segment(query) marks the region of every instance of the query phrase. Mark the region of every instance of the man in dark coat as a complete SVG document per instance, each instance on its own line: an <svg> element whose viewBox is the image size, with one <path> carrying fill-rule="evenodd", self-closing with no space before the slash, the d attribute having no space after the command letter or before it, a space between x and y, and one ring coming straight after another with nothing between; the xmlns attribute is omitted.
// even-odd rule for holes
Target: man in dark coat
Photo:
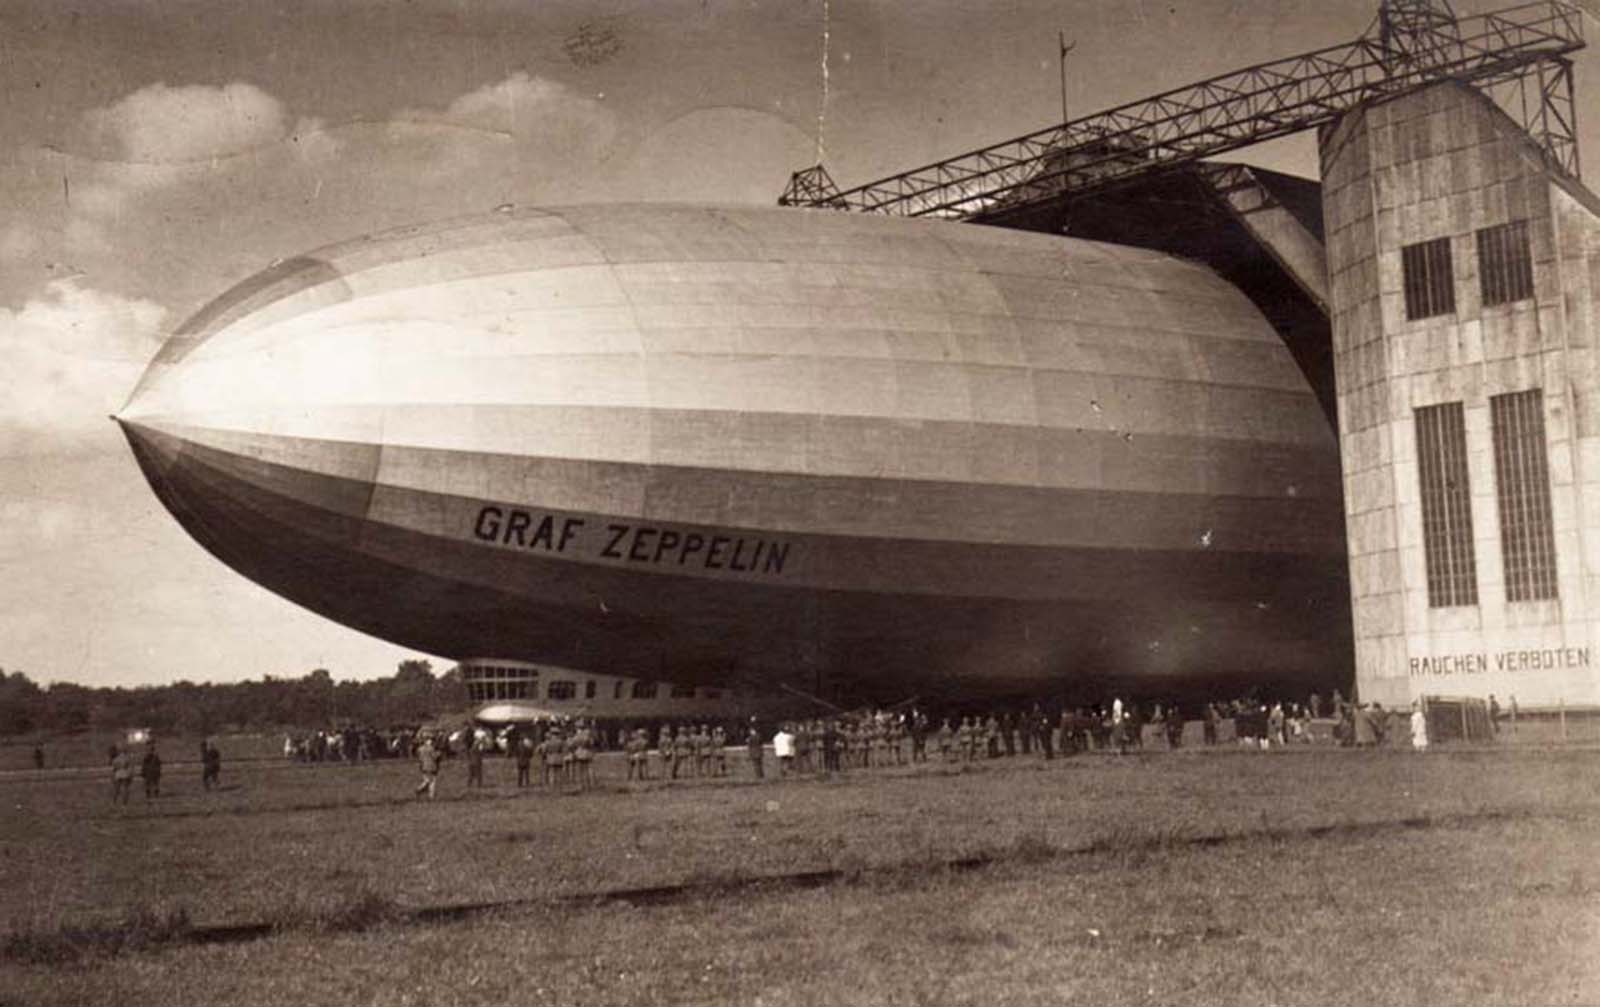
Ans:
<svg viewBox="0 0 1600 1007"><path fill-rule="evenodd" d="M215 744L209 741L202 741L202 781L204 790L209 790L220 785L220 776L221 760L220 751Z"/></svg>
<svg viewBox="0 0 1600 1007"><path fill-rule="evenodd" d="M160 793L159 789L162 764L153 742L148 747L141 764L141 774L144 784L146 800L159 797Z"/></svg>

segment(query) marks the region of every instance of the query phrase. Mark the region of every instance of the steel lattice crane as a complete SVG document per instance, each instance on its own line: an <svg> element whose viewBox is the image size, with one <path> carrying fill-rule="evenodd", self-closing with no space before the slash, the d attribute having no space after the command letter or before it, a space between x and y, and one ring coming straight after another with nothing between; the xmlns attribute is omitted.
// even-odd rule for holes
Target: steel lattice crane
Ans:
<svg viewBox="0 0 1600 1007"><path fill-rule="evenodd" d="M1054 126L851 189L839 190L821 164L794 173L778 203L785 205L992 222L1043 203L1081 195L1260 142L1328 124L1366 100L1452 78L1488 90L1516 87L1520 98L1509 110L1541 145L1552 168L1576 179L1578 168L1571 62L1565 57L1584 46L1581 9L1558 0L1528 4L1459 20L1447 4L1433 0L1385 0L1371 27L1353 42L1257 65Z"/></svg>

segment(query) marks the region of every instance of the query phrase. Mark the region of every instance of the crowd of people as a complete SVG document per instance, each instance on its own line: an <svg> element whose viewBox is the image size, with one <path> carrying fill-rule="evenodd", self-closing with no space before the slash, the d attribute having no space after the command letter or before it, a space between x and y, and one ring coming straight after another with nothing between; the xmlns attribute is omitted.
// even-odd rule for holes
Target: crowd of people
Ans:
<svg viewBox="0 0 1600 1007"><path fill-rule="evenodd" d="M107 752L112 776L112 798L114 803L129 803L135 771L134 743L120 745L112 744ZM160 798L163 762L154 739L143 743L143 755L138 759L137 771L142 782L146 801ZM199 759L202 769L201 781L203 790L209 791L221 785L222 756L219 747L210 739L203 739L200 744Z"/></svg>
<svg viewBox="0 0 1600 1007"><path fill-rule="evenodd" d="M398 726L383 730L365 726L352 725L284 735L283 757L300 762L353 762L387 758L409 759L414 755L418 732L415 725Z"/></svg>
<svg viewBox="0 0 1600 1007"><path fill-rule="evenodd" d="M1249 699L1204 703L1190 710L1174 702L1142 704L1115 699L1103 705L1072 707L1051 713L1041 708L934 716L919 708L867 710L782 722L768 733L757 721L602 725L581 719L547 721L510 728L498 736L482 728L455 739L426 736L418 749L423 778L415 790L420 797L434 795L441 761L455 749L465 752L468 788L483 787L483 758L500 750L517 766L517 786L581 790L594 786L593 760L600 750L622 752L625 782L726 777L742 761L750 778L831 774L932 762L957 763L1022 756L1050 759L1095 751L1125 753L1156 746L1169 750L1230 743L1259 750L1317 743L1369 748L1386 741L1390 718L1379 704L1355 704L1336 693L1325 701L1314 695L1303 703Z"/></svg>
<svg viewBox="0 0 1600 1007"><path fill-rule="evenodd" d="M1140 703L1114 698L1107 703L1048 711L1042 707L933 715L917 706L836 713L823 717L785 721L768 732L757 720L607 724L581 719L548 720L492 731L481 726L448 731L402 726L385 730L348 726L285 736L284 756L304 763L414 757L422 774L414 793L433 798L446 759L463 756L469 789L485 787L484 764L489 755L503 755L516 766L516 786L583 790L595 786L595 755L606 750L622 752L626 782L729 777L731 762L743 761L751 778L766 778L770 766L778 777L842 773L931 762L958 763L1022 756L1050 759L1095 751L1122 754L1155 746L1170 750L1227 743L1259 749L1326 743L1369 748L1390 740L1393 718L1379 703L1357 704L1336 691L1326 701L1314 693L1304 703L1245 698L1186 706L1173 702ZM112 747L113 800L127 802L136 766L131 747ZM148 800L160 796L161 759L152 740L137 765ZM1429 748L1427 719L1420 704L1414 704L1409 717L1398 721L1416 751ZM210 740L201 742L202 786L208 791L220 785L221 753ZM1490 703L1490 724L1499 716L1498 704Z"/></svg>

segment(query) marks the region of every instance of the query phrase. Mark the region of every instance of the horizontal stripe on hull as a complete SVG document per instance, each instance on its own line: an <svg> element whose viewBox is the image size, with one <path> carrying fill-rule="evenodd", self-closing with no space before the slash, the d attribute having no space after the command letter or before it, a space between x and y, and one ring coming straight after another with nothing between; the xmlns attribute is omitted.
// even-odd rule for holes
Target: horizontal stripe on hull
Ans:
<svg viewBox="0 0 1600 1007"><path fill-rule="evenodd" d="M656 528L665 534L640 547L653 551L652 567L689 558L672 550L692 534L780 546L788 553L785 572L791 583L828 588L1006 595L1073 576L1052 558L1076 553L1165 552L1194 555L1198 566L1236 556L1320 557L1331 560L1343 556L1342 519L1335 502L1281 497L1267 500L1199 494L1075 491L884 480L828 479L514 458L518 478L488 485L481 480L485 459L447 454L411 460L410 471L428 470L445 493L384 481L408 469L401 451L346 452L349 479L179 440L143 427L131 427L141 436L161 439L226 478L360 521L393 525L436 538L511 549L540 547L534 540L540 526L567 528L575 548L561 551L571 562L609 562L606 553L634 548L636 536L608 547L606 527ZM869 578L886 565L896 571L888 586ZM829 542L848 542L848 550L830 547Z"/></svg>
<svg viewBox="0 0 1600 1007"><path fill-rule="evenodd" d="M883 586L883 590L834 590L639 569L638 563L584 564L530 549L509 549L438 537L349 516L237 478L176 441L128 430L136 455L161 498L199 542L241 573L300 604L369 633L436 654L479 653L632 676L701 682L810 683L818 673L873 683L885 692L967 684L978 689L1127 678L1225 675L1287 680L1336 676L1348 657L1348 613L1341 561L1158 551L1025 550L816 538L794 544L817 552L819 564ZM918 593L903 586L920 578L959 583L996 569L1016 583L1058 578L1069 587L1052 600ZM607 515L589 515L594 524L613 523Z"/></svg>

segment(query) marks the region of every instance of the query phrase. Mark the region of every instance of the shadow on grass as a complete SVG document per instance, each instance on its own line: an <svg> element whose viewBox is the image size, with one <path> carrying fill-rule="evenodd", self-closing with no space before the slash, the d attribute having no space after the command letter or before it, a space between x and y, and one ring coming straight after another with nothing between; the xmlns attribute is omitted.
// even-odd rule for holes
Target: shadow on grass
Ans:
<svg viewBox="0 0 1600 1007"><path fill-rule="evenodd" d="M8 933L0 944L0 959L28 964L54 965L69 964L88 957L105 957L192 942L196 933L186 909L179 908L162 913L141 905L130 908L121 919L112 923L79 927L65 926Z"/></svg>

